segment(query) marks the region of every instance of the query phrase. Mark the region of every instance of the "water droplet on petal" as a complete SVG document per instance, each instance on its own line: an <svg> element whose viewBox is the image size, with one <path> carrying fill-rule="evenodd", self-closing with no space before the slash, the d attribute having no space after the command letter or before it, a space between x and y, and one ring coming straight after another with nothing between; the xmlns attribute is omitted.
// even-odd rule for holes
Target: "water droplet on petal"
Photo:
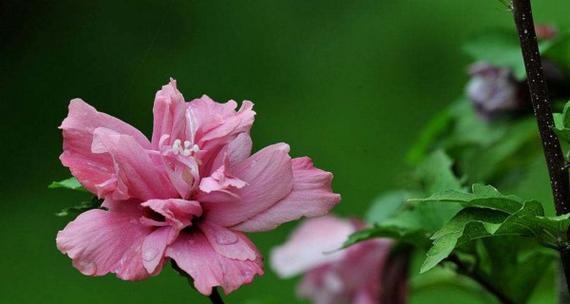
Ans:
<svg viewBox="0 0 570 304"><path fill-rule="evenodd" d="M227 230L223 230L223 231L216 232L214 236L217 243L221 245L229 245L234 244L238 242L238 238L236 234L232 232Z"/></svg>
<svg viewBox="0 0 570 304"><path fill-rule="evenodd" d="M149 262L155 259L158 254L158 250L155 249L155 248L151 248L146 250L143 252L143 260Z"/></svg>
<svg viewBox="0 0 570 304"><path fill-rule="evenodd" d="M82 261L78 263L77 267L80 272L85 275L90 276L94 275L96 272L96 267L95 263L86 261Z"/></svg>

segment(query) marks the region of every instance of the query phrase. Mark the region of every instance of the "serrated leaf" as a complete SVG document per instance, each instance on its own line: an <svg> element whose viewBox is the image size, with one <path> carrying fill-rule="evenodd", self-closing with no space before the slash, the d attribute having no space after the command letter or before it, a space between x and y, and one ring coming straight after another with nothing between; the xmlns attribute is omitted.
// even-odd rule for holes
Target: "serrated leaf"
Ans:
<svg viewBox="0 0 570 304"><path fill-rule="evenodd" d="M414 199L410 201L425 202L437 202L458 203L465 207L472 207L485 208L499 210L506 212L514 212L520 209L522 200L514 195L503 195L495 188L489 185L473 184L471 193L455 190L444 191L423 199Z"/></svg>
<svg viewBox="0 0 570 304"><path fill-rule="evenodd" d="M420 270L421 273L428 271L434 267L450 255L454 249L474 239L481 238L490 234L490 231L494 231L499 227L500 223L506 219L508 215L500 211L489 209L471 208L467 208L462 210L441 229L435 233L432 237L434 241L432 246L426 254L426 258ZM484 220L479 219L484 218Z"/></svg>
<svg viewBox="0 0 570 304"><path fill-rule="evenodd" d="M546 247L553 248L559 248L567 246L567 233L570 222L570 214L561 216L551 217L544 216L544 209L538 201L523 201L515 196L503 195L491 186L474 185L472 193L462 193L458 191L449 191L433 195L429 198L418 201L422 202L457 203L465 207L439 230L431 236L434 241L421 268L421 272L428 271L450 255L453 250L474 240L488 237L509 236L517 236L531 238L537 241Z"/></svg>
<svg viewBox="0 0 570 304"><path fill-rule="evenodd" d="M82 191L87 192L87 191L79 182L74 176L70 178L59 181L55 181L51 183L48 187L48 188L53 189L60 188L78 191Z"/></svg>
<svg viewBox="0 0 570 304"><path fill-rule="evenodd" d="M359 242L378 237L392 238L423 247L429 245L429 236L457 213L462 208L449 204L443 204L423 203L421 204L411 205L405 210L390 218L386 219L380 223L376 224L369 228L356 232L350 236L344 244L344 248Z"/></svg>

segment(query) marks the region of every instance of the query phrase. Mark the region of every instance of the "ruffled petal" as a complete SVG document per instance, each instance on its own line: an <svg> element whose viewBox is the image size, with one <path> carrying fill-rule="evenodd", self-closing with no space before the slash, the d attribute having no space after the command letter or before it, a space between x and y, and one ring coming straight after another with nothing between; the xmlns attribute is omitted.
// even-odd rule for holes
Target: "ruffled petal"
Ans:
<svg viewBox="0 0 570 304"><path fill-rule="evenodd" d="M237 104L235 101L231 100L226 103L218 103L205 95L200 98L189 102L188 117L191 127L195 135L195 142L203 149L212 144L213 141L218 140L226 143L240 133L245 132L249 132L254 120L255 113L252 109L254 105L249 101L244 101L240 109L236 112Z"/></svg>
<svg viewBox="0 0 570 304"><path fill-rule="evenodd" d="M123 208L119 211L91 210L83 213L58 233L56 240L58 249L63 253L68 255L73 261L73 265L82 273L89 276L102 276L108 273L114 273L123 280L138 280L146 278L150 275L143 266L143 261L141 253L141 246L146 236L151 233L152 228L141 224L138 219L142 213L135 207L130 208Z"/></svg>
<svg viewBox="0 0 570 304"><path fill-rule="evenodd" d="M173 242L178 232L174 227L168 226L159 227L147 236L146 236L142 245L142 249L143 265L148 273L154 273L164 262L164 254L167 246Z"/></svg>
<svg viewBox="0 0 570 304"><path fill-rule="evenodd" d="M176 197L177 193L170 182L163 167L153 161L149 155L149 151L145 149L135 141L133 137L117 133L112 130L105 128L97 128L94 132L94 137L92 147L94 153L108 153L112 158L114 166L114 175L116 178L116 193L112 196L116 199L136 198L142 201L153 199L163 199L172 197Z"/></svg>
<svg viewBox="0 0 570 304"><path fill-rule="evenodd" d="M291 160L288 154L289 146L285 144L277 144L266 147L230 169L233 175L248 184L241 189L231 189L230 193L215 191L208 193L200 192L197 198L208 211L207 218L211 221L225 227L236 225L264 211L289 194L293 186L293 175L291 165Z"/></svg>
<svg viewBox="0 0 570 304"><path fill-rule="evenodd" d="M283 223L295 220L303 217L312 217L326 215L340 200L340 195L332 192L331 184L333 175L329 172L324 171L314 167L312 161L307 157L297 158L292 160L293 178L293 189L289 195L267 209L241 223L234 227L234 229L246 232L263 231L271 230Z"/></svg>
<svg viewBox="0 0 570 304"><path fill-rule="evenodd" d="M91 151L94 130L101 126L112 130L119 134L128 135L143 148L149 148L150 144L145 136L135 128L120 120L104 113L99 112L94 108L80 99L75 99L70 102L68 115L60 127L63 132L63 152L60 158L63 165L70 168L71 172L81 183L85 188L101 197L113 191L115 186L114 175L113 162L110 156L106 154L96 154Z"/></svg>
<svg viewBox="0 0 570 304"><path fill-rule="evenodd" d="M235 101L231 100L226 103L217 103L205 95L200 98L194 100L189 103L186 116L188 124L187 133L194 134L193 143L197 144L200 150L196 155L199 159L204 172L211 173L211 163L219 152L222 147L233 140L239 133L249 133L254 120L255 113L252 109L254 105L249 101L244 101L240 109L236 112L237 104Z"/></svg>
<svg viewBox="0 0 570 304"><path fill-rule="evenodd" d="M210 171L203 172L203 175L210 175L216 170L223 166L230 168L235 166L239 163L247 159L251 155L252 145L252 141L250 135L246 133L240 133L237 137L228 144L223 147L221 151L217 155L215 159L212 163Z"/></svg>
<svg viewBox="0 0 570 304"><path fill-rule="evenodd" d="M168 143L170 144L177 139L185 140L190 138L191 134L186 134L186 120L185 116L187 105L182 94L178 90L176 84L176 80L171 79L170 83L164 86L156 93L153 110L154 120L153 127L152 144L154 148L158 150L163 136L168 136Z"/></svg>
<svg viewBox="0 0 570 304"><path fill-rule="evenodd" d="M256 274L263 275L263 271L261 257L257 253L257 259L253 261L248 260L242 261L225 257L216 252L207 239L201 232L194 232L181 234L174 244L167 248L166 255L174 260L180 268L193 278L196 289L204 295L210 295L213 287L217 286L221 286L227 295L241 286L241 285L250 283Z"/></svg>
<svg viewBox="0 0 570 304"><path fill-rule="evenodd" d="M349 221L330 216L315 218L304 221L291 235L288 241L283 245L276 247L272 250L270 260L272 269L280 276L285 278L293 276L325 264L337 261L344 256L345 251L339 251L347 237L355 231L355 226Z"/></svg>
<svg viewBox="0 0 570 304"><path fill-rule="evenodd" d="M153 200L149 200L143 203L142 206L147 207L165 217L168 222L173 224L179 231L190 225L193 217L198 217L202 215L202 209L200 205L197 201L191 201L180 199L170 199L160 200L157 199Z"/></svg>
<svg viewBox="0 0 570 304"><path fill-rule="evenodd" d="M218 254L228 258L240 260L249 260L254 261L257 257L257 252L255 247L247 237L242 233L231 230L206 221L198 226L208 240L210 244Z"/></svg>

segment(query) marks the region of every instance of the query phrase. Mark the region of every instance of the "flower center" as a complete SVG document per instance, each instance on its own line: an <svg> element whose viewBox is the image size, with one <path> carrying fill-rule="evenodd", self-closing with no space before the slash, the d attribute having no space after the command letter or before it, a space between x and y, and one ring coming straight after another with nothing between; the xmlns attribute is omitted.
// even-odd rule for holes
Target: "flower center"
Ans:
<svg viewBox="0 0 570 304"><path fill-rule="evenodd" d="M190 141L186 140L183 142L179 139L175 139L172 145L172 151L174 155L190 156L199 151L199 146L196 144L192 144Z"/></svg>

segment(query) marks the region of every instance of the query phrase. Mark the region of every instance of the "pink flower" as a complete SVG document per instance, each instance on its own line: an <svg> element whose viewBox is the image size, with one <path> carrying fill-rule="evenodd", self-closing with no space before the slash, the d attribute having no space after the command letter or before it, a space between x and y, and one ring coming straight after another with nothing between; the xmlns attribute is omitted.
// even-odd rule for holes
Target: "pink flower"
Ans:
<svg viewBox="0 0 570 304"><path fill-rule="evenodd" d="M326 214L339 201L340 196L331 191L332 174L314 167L309 157L289 158L289 145L281 143L269 146L250 156L252 144L249 132L254 120L251 102L245 101L238 111L235 100L223 104L215 102L206 96L186 103L173 80L156 94L154 106L154 126L151 141L135 128L115 118L99 112L78 98L70 102L68 116L61 125L64 140L61 160L84 187L104 200L103 208L87 211L68 224L57 236L57 245L60 251L68 255L77 269L85 275L98 276L114 273L123 280L140 280L159 273L167 260L172 258L179 267L193 278L195 286L202 294L209 295L213 286L222 286L226 294L251 281L256 274L263 275L262 258L257 249L244 233L270 230L285 222L300 218Z"/></svg>
<svg viewBox="0 0 570 304"><path fill-rule="evenodd" d="M399 291L395 297L392 293L388 303L405 303L398 299L405 297L405 269L398 269L399 275L394 278L388 263L390 252L392 248L392 241L384 239L375 239L359 243L344 250L338 250L349 235L363 226L359 222L343 220L330 215L305 221L295 230L286 243L273 249L271 256L272 268L282 277L291 277L300 273L305 273L304 277L297 290L299 297L309 299L318 304L339 304L344 303L367 304L387 303L382 301L391 290L383 290L385 283L393 285L394 282L386 282L386 278L397 283L395 287L390 286L389 289L399 288Z"/></svg>

